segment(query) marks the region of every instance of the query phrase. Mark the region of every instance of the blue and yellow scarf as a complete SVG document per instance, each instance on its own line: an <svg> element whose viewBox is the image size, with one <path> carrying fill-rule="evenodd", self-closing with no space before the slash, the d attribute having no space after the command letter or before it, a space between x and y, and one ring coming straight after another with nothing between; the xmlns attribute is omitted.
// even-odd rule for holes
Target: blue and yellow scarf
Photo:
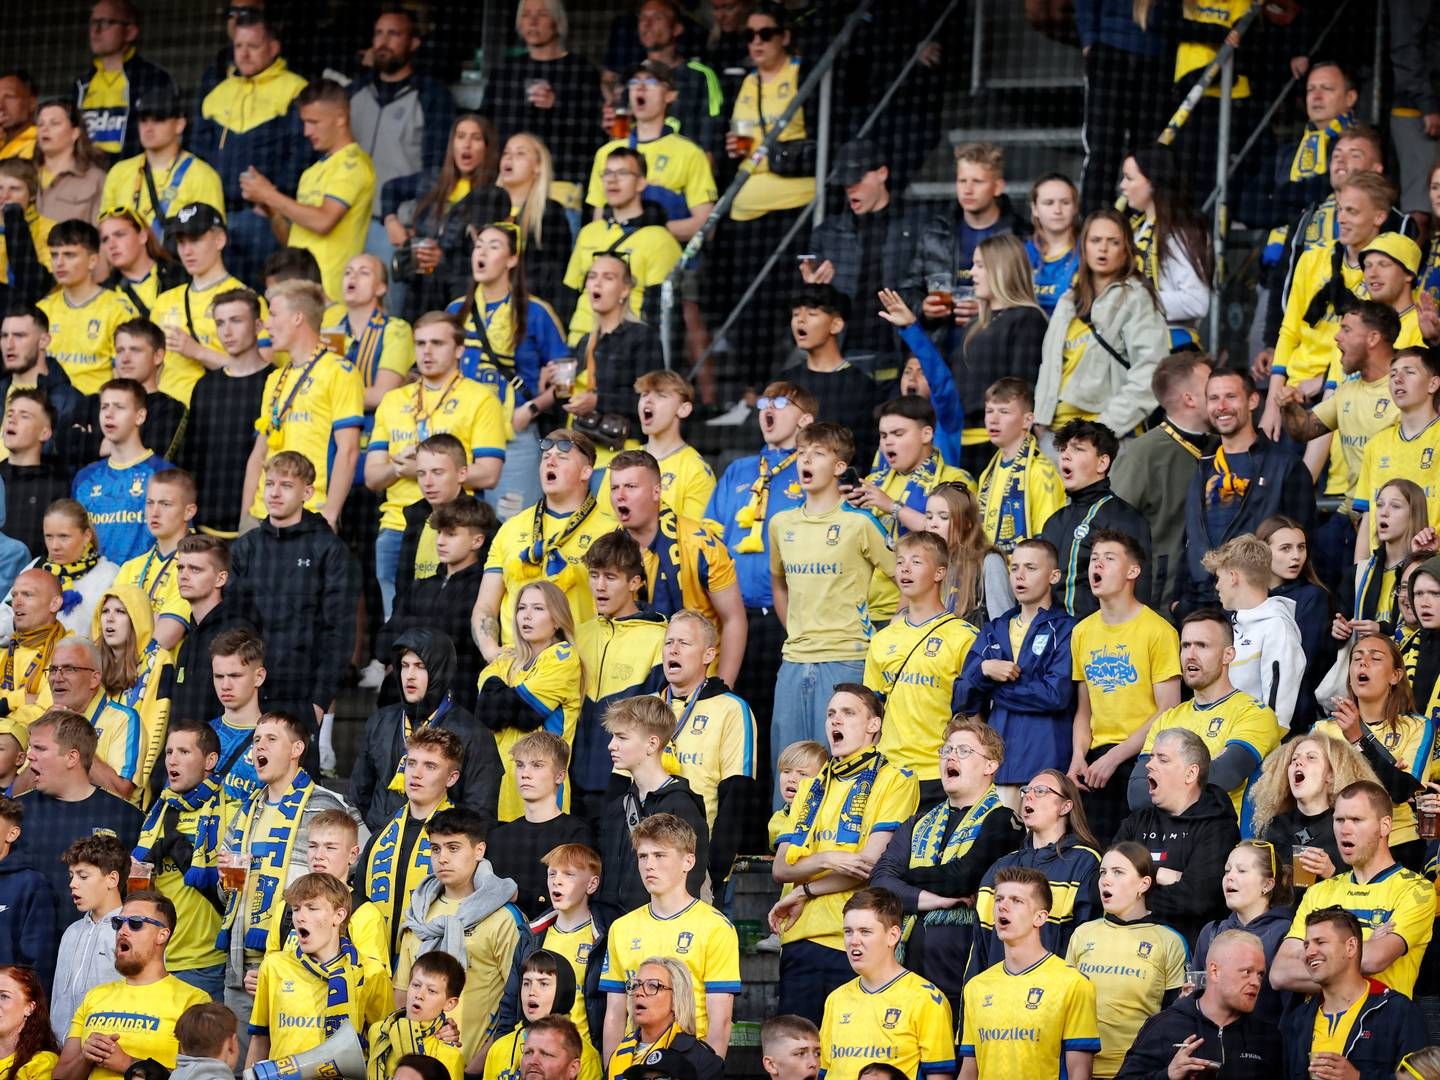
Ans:
<svg viewBox="0 0 1440 1080"><path fill-rule="evenodd" d="M181 794L166 787L151 806L132 854L136 860L149 861L150 852L164 839L166 816L172 812L179 818L196 813L194 835L189 837L193 844L191 867L184 875L185 884L202 889L212 885L218 880L214 859L219 822L220 786L207 776L194 788ZM155 872L157 878L163 869L157 866Z"/></svg>
<svg viewBox="0 0 1440 1080"><path fill-rule="evenodd" d="M225 836L225 846L233 850L251 852L255 859L243 892L250 897L250 906L244 917L243 944L246 950L265 952L279 947L279 935L284 909L283 895L288 871L304 812L315 786L303 767L293 779L290 790L277 807L282 820L265 839L263 855L253 849L255 827L266 806L266 788L262 787L255 792L248 807L235 817ZM242 897L242 893L229 893L226 899L226 909L216 948L227 951Z"/></svg>
<svg viewBox="0 0 1440 1080"><path fill-rule="evenodd" d="M937 866L956 861L964 857L978 836L985 817L1001 804L997 789L992 784L987 791L966 813L947 838L943 832L953 809L947 802L935 806L916 822L912 832L910 867Z"/></svg>
<svg viewBox="0 0 1440 1080"><path fill-rule="evenodd" d="M851 784L841 809L835 833L836 847L858 850L861 840L864 816L869 796L880 769L888 763L885 756L872 747L843 758L829 761L809 786L791 835L796 838L787 851L787 861L792 864L813 852L808 842L831 781Z"/></svg>
<svg viewBox="0 0 1440 1080"><path fill-rule="evenodd" d="M399 878L396 865L404 828L409 816L409 803L399 809L380 833L373 847L365 869L365 878L368 889L368 898L380 910L388 932L397 916L402 914L408 897L396 894L395 887ZM411 890L431 872L430 846L426 831L422 828L420 835L411 849L408 869L405 880ZM452 803L446 798L440 803L435 812L452 808Z"/></svg>
<svg viewBox="0 0 1440 1080"><path fill-rule="evenodd" d="M900 533L899 508L911 506L913 498L920 498L920 509L924 508L924 499L936 485L936 479L943 464L939 451L932 450L931 454L907 475L906 484L900 495L896 497L896 513L887 516L887 525L890 535L895 538ZM866 483L882 489L897 470L882 465L870 472L866 479Z"/></svg>
<svg viewBox="0 0 1440 1080"><path fill-rule="evenodd" d="M358 1000L364 984L364 974L358 953L348 938L341 935L338 955L328 962L320 962L307 955L297 946L294 955L302 967L310 974L327 983L327 997L324 1018L324 1033L326 1038L333 1036L350 1018L351 1005ZM363 1047L366 1042L362 1024L354 1025Z"/></svg>

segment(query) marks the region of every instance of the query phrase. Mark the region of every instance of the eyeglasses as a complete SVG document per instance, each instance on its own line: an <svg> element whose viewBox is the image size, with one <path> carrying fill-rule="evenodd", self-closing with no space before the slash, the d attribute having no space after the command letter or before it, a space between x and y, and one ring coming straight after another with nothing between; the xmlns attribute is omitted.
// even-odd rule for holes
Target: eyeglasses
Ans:
<svg viewBox="0 0 1440 1080"><path fill-rule="evenodd" d="M788 396L782 395L777 395L773 397L761 397L757 399L756 405L757 411L764 411L768 409L783 410L792 404L792 400Z"/></svg>
<svg viewBox="0 0 1440 1080"><path fill-rule="evenodd" d="M66 664L53 664L46 668L46 674L51 677L60 676L68 678L81 672L96 672L96 668Z"/></svg>
<svg viewBox="0 0 1440 1080"><path fill-rule="evenodd" d="M1020 792L1022 796L1026 796L1045 797L1059 794L1057 791L1045 785L1028 785L1020 787Z"/></svg>
<svg viewBox="0 0 1440 1080"><path fill-rule="evenodd" d="M109 920L113 930L118 931L124 926L134 932L141 931L146 924L162 929L170 929L164 922L150 917L139 915L131 915L129 916L112 916Z"/></svg>
<svg viewBox="0 0 1440 1080"><path fill-rule="evenodd" d="M778 27L764 27L762 28L747 28L742 35L743 39L748 43L757 40L769 43L784 32Z"/></svg>
<svg viewBox="0 0 1440 1080"><path fill-rule="evenodd" d="M637 996L652 997L663 991L670 991L673 987L656 979L643 979L632 978L627 981L626 986L627 991Z"/></svg>
<svg viewBox="0 0 1440 1080"><path fill-rule="evenodd" d="M947 758L957 758L965 760L973 756L979 756L990 761L989 757L980 750L965 744L958 745L946 744L940 748L939 755L942 759Z"/></svg>
<svg viewBox="0 0 1440 1080"><path fill-rule="evenodd" d="M575 444L572 440L564 438L547 438L539 439L539 447L542 453L553 450L561 456L567 455L575 448Z"/></svg>
<svg viewBox="0 0 1440 1080"><path fill-rule="evenodd" d="M638 173L632 170L625 170L607 169L601 172L601 177L603 181L616 180L634 177L638 177Z"/></svg>

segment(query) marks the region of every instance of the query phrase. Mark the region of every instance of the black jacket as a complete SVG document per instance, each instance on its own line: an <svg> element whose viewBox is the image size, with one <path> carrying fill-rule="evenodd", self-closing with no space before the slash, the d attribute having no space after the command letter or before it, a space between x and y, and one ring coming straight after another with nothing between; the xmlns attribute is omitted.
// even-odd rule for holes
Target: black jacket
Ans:
<svg viewBox="0 0 1440 1080"><path fill-rule="evenodd" d="M712 886L716 887L728 879L735 860L742 850L746 822L755 819L752 815L758 803L759 789L757 779L746 776L732 776L721 780L716 793L717 807L714 827L711 831L708 870ZM720 677L709 677L697 692L699 701L731 692L728 686Z"/></svg>
<svg viewBox="0 0 1440 1080"><path fill-rule="evenodd" d="M1194 1055L1221 1063L1221 1068L1213 1074L1221 1080L1274 1080L1281 1055L1280 1036L1276 1026L1245 1013L1221 1030L1199 1008L1195 997L1185 997L1145 1022L1125 1058L1115 1080L1166 1080L1169 1064L1177 1053L1175 1045L1194 1035L1205 1040Z"/></svg>
<svg viewBox="0 0 1440 1080"><path fill-rule="evenodd" d="M1147 552L1151 550L1151 534L1149 525L1143 514L1113 493L1108 479L1103 479L1093 485L1070 493L1069 501L1046 521L1042 530L1042 538L1054 545L1058 553L1062 579L1053 589L1054 602L1079 620L1098 610L1098 604L1091 591L1088 568L1093 535L1097 529L1113 529L1129 535ZM1136 584L1135 596L1143 603L1150 603L1151 567L1146 563Z"/></svg>
<svg viewBox="0 0 1440 1080"><path fill-rule="evenodd" d="M1346 1041L1343 1057L1358 1070L1360 1080L1393 1080L1401 1057L1429 1044L1424 1016L1419 1008L1410 998L1371 978L1368 996ZM1283 1075L1286 1080L1309 1080L1308 1064L1316 1017L1322 1002L1321 995L1311 995L1289 1012L1280 1023L1284 1062Z"/></svg>
<svg viewBox="0 0 1440 1080"><path fill-rule="evenodd" d="M1271 442L1259 433L1249 452L1253 477L1230 524L1222 534L1212 534L1205 511L1207 484L1214 474L1215 453L1204 456L1191 480L1185 507L1185 558L1181 564L1178 591L1182 615L1203 606L1219 604L1213 577L1202 565L1203 555L1234 537L1255 532L1266 519L1275 515L1287 516L1299 522L1309 536L1312 532L1316 506L1312 479L1301 458Z"/></svg>
<svg viewBox="0 0 1440 1080"><path fill-rule="evenodd" d="M177 84L169 72L133 51L123 63L123 70L128 89L125 108L81 109L92 141L113 141L117 135L122 143L117 159L131 157L141 152L138 118L134 107L143 99L164 92L179 98ZM91 67L75 80L73 100L83 102L90 84L98 73L93 61Z"/></svg>
<svg viewBox="0 0 1440 1080"><path fill-rule="evenodd" d="M474 714L477 702L477 680L485 664L471 633L470 619L484 576L484 563L482 559L451 577L443 565L434 576L414 582L397 601L391 617L381 629L376 641L376 655L389 655L401 637L416 629L429 628L447 636L455 648L455 673L451 683L451 692L456 705Z"/></svg>
<svg viewBox="0 0 1440 1080"><path fill-rule="evenodd" d="M399 560L396 577L396 595L395 602L397 610L409 589L415 584L416 562L420 541L429 518L435 508L422 498L403 509L404 523ZM486 562L490 544L494 536L488 536L477 555L478 560L482 565ZM458 499L478 500L473 496L462 492Z"/></svg>
<svg viewBox="0 0 1440 1080"><path fill-rule="evenodd" d="M466 748L460 778L450 793L452 804L476 811L490 824L494 824L503 769L492 733L477 723L470 712L452 703L440 716L430 719L445 703L456 678L455 650L449 638L439 631L416 627L399 636L392 647L391 659L397 669L404 652L413 651L423 660L430 680L422 701L385 706L369 716L351 780L351 799L372 831L378 831L405 804L404 794L390 791L388 785L405 753L405 729L407 715L412 729L428 722L456 733Z"/></svg>
<svg viewBox="0 0 1440 1080"><path fill-rule="evenodd" d="M922 233L908 273L899 287L914 310L918 311L927 289L926 278L931 274L939 272L949 273L970 268L960 261L960 227L963 213L958 204L953 204L944 213L932 219ZM1015 210L1008 196L1002 195L997 199L1000 215L988 235L1014 234L1022 236L1026 234L1025 222ZM946 327L947 320L927 320L927 330Z"/></svg>
<svg viewBox="0 0 1440 1080"><path fill-rule="evenodd" d="M634 423L638 408L638 395L633 388L634 383L643 373L664 367L660 335L656 328L645 323L626 319L614 330L595 339L595 385L591 387L597 394L596 412L619 414ZM577 344L575 353L582 368L586 366L590 342L596 331L590 331Z"/></svg>
<svg viewBox="0 0 1440 1080"><path fill-rule="evenodd" d="M3 222L10 282L1 284L4 288L0 295L7 304L6 310L33 305L50 291L54 283L53 277L39 258L25 214L25 209L17 203L8 203L0 211L0 218Z"/></svg>
<svg viewBox="0 0 1440 1080"><path fill-rule="evenodd" d="M52 440L43 447L46 456L58 458L67 468L73 470L97 458L89 453L85 438L88 425L88 398L73 387L68 376L58 362L47 359L46 372L36 378L36 387L43 391L56 414L56 420ZM12 373L0 371L0 400L8 401L14 378Z"/></svg>
<svg viewBox="0 0 1440 1080"><path fill-rule="evenodd" d="M964 413L966 427L984 428L985 391L998 379L1008 376L1020 378L1032 386L1036 383L1042 359L1042 346L1048 324L1045 314L1036 307L1019 306L995 311L989 325L981 330L977 322L971 322L962 341L949 356Z"/></svg>
<svg viewBox="0 0 1440 1080"><path fill-rule="evenodd" d="M29 856L13 849L0 863L0 964L33 967L47 991L52 984L61 930L57 923L58 901L45 877L35 869Z"/></svg>
<svg viewBox="0 0 1440 1080"><path fill-rule="evenodd" d="M709 859L709 833L703 800L691 790L689 783L682 777L673 777L640 802L632 780L621 787L613 783L602 817L599 840L603 868L601 883L592 903L612 920L647 903L649 898L640 875L631 839L626 807L627 799L638 803L638 817L643 818L662 813L673 814L693 826L697 839L694 867L687 876L687 887L691 896L700 897Z"/></svg>
<svg viewBox="0 0 1440 1080"><path fill-rule="evenodd" d="M225 630L240 629L258 632L256 615L247 606L237 589L229 589L222 596L221 602L197 623L192 614L189 629L177 649L171 715L176 718L208 721L220 715L222 710L214 689L210 649L215 639Z"/></svg>
<svg viewBox="0 0 1440 1080"><path fill-rule="evenodd" d="M38 556L46 554L43 536L43 519L47 508L54 500L70 497L73 469L46 457L38 466L18 466L8 460L0 464L0 480L4 483L5 501L5 532L26 545L32 554Z"/></svg>
<svg viewBox="0 0 1440 1080"><path fill-rule="evenodd" d="M497 1009L495 1029L501 1032L511 1030L521 1021L522 1011L519 998L523 963L533 953L540 950L547 930L554 924L557 916L553 910L530 922L523 928L514 950L505 986ZM602 964L599 960L606 955L608 920L593 908L590 913L592 940L587 956L597 962L586 962L583 983L578 989L584 998L591 1041L598 1053L602 1051L600 1040L608 997L598 989Z"/></svg>
<svg viewBox="0 0 1440 1080"><path fill-rule="evenodd" d="M280 529L267 519L232 544L231 586L256 614L260 633L266 643L267 679L263 689L265 704L277 703L294 709L313 704L327 709L338 692L354 646L360 578L358 565L344 542L331 530L322 515L305 510L297 524Z"/></svg>
<svg viewBox="0 0 1440 1080"><path fill-rule="evenodd" d="M1149 906L1156 919L1174 928L1192 947L1206 922L1225 917L1226 909L1221 885L1228 853L1241 840L1232 802L1228 793L1214 785L1206 785L1197 802L1177 815L1153 806L1132 813L1122 823L1113 841L1136 840L1155 856L1157 867L1172 869L1182 874L1181 881L1167 885L1156 884L1149 894Z"/></svg>
<svg viewBox="0 0 1440 1080"><path fill-rule="evenodd" d="M1225 919L1210 922L1203 928L1193 951L1191 967L1204 967L1210 946L1218 934L1231 929L1243 930L1259 938L1264 949L1267 973L1272 967L1274 959L1294 920L1295 908L1289 904L1267 909L1244 925L1233 911ZM1291 994L1274 990L1267 977L1262 983L1253 1013L1256 1017L1272 1023L1278 1023L1283 1012L1289 1007ZM1277 846L1277 851L1289 850Z"/></svg>

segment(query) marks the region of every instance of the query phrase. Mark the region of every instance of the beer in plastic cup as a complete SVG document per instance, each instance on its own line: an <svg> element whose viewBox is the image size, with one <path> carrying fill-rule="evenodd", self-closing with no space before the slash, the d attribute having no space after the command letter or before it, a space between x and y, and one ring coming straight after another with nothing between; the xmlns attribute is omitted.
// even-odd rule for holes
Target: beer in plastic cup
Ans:
<svg viewBox="0 0 1440 1080"><path fill-rule="evenodd" d="M1292 873L1294 886L1308 886L1314 884L1317 880L1316 875L1301 864L1301 857L1308 847L1304 845L1294 845L1291 850L1292 858Z"/></svg>
<svg viewBox="0 0 1440 1080"><path fill-rule="evenodd" d="M127 894L148 890L151 886L151 882L154 875L155 863L139 860L132 857L127 882Z"/></svg>

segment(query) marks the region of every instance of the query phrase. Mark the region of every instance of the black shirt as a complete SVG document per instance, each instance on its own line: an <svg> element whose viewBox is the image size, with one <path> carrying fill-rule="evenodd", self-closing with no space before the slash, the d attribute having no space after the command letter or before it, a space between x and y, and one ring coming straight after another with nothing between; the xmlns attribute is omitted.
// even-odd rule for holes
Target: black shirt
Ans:
<svg viewBox="0 0 1440 1080"><path fill-rule="evenodd" d="M208 372L196 383L192 396L187 438L183 442L176 464L192 473L198 490L195 526L223 533L234 533L238 528L246 465L255 440L254 419L260 415L265 380L273 369L267 366L252 374L235 377L223 370Z"/></svg>
<svg viewBox="0 0 1440 1080"><path fill-rule="evenodd" d="M851 297L854 309L852 321L846 325L845 348L849 353L893 353L895 341L893 328L876 314L873 299L879 291L888 285L885 279L885 249L888 237L890 210L888 206L874 212L855 216L860 245L859 258L859 272L855 295Z"/></svg>
<svg viewBox="0 0 1440 1080"><path fill-rule="evenodd" d="M18 466L9 460L0 464L0 478L3 482L5 494L5 533L25 544L32 554L38 556L46 553L43 538L43 519L47 508L55 499L69 498L73 471L57 462L43 460L38 466Z"/></svg>
<svg viewBox="0 0 1440 1080"><path fill-rule="evenodd" d="M536 824L521 818L497 826L492 830L487 847L487 855L497 876L516 880L518 892L515 902L527 919L537 918L552 906L548 896L547 869L540 861L546 853L563 844L582 844L593 847L594 839L587 824L581 819L565 813L548 821Z"/></svg>
<svg viewBox="0 0 1440 1080"><path fill-rule="evenodd" d="M69 869L61 861L61 855L75 839L98 834L116 835L128 852L137 842L143 816L137 808L109 792L97 787L86 798L70 803L37 791L28 792L20 797L25 812L23 828L14 850L24 852L32 859L32 865L46 877L57 897L69 897Z"/></svg>
<svg viewBox="0 0 1440 1080"><path fill-rule="evenodd" d="M873 380L862 371L847 364L834 371L824 372L813 371L804 363L781 371L778 377L793 382L812 393L817 398L819 413L814 419L839 423L851 430L856 446L856 457L851 463L863 477L869 470L878 440L874 413L877 402L877 391Z"/></svg>

